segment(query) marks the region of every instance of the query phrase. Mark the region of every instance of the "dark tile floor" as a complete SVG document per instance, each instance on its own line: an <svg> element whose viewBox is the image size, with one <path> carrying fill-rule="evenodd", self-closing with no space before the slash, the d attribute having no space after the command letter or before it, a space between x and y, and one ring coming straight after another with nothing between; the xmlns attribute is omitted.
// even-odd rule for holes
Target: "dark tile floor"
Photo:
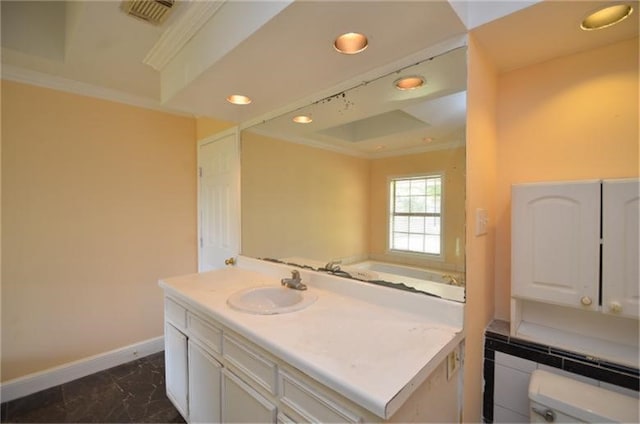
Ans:
<svg viewBox="0 0 640 424"><path fill-rule="evenodd" d="M160 352L143 358L24 397L0 404L1 422L30 423L180 423L185 422L166 396L164 372L164 353Z"/></svg>

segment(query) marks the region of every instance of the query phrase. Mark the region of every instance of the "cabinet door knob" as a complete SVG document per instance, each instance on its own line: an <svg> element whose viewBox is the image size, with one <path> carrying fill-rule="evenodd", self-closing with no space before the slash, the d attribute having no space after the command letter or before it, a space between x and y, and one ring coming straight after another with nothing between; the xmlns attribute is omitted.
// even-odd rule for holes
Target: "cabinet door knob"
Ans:
<svg viewBox="0 0 640 424"><path fill-rule="evenodd" d="M583 296L580 300L582 305L586 306L590 306L592 304L592 300L591 298L587 296Z"/></svg>
<svg viewBox="0 0 640 424"><path fill-rule="evenodd" d="M618 302L611 302L610 305L610 311L614 313L618 313L622 312L622 305Z"/></svg>
<svg viewBox="0 0 640 424"><path fill-rule="evenodd" d="M225 265L235 265L236 262L234 257L231 257L225 260Z"/></svg>

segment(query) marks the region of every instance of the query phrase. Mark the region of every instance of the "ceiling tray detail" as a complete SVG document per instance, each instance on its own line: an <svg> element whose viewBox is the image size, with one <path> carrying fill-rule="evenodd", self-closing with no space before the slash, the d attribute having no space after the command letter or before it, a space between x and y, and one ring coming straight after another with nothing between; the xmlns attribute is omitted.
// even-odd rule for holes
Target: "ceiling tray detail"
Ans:
<svg viewBox="0 0 640 424"><path fill-rule="evenodd" d="M359 142L398 133L430 127L429 124L401 110L396 110L377 115L319 131L316 133L351 142Z"/></svg>

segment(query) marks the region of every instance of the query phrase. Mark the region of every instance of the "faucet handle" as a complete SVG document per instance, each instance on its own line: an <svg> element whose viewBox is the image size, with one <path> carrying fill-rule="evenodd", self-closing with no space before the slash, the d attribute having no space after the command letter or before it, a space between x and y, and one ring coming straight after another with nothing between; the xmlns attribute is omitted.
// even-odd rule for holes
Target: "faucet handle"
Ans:
<svg viewBox="0 0 640 424"><path fill-rule="evenodd" d="M342 262L341 260L337 260L335 261L331 261L326 264L324 269L328 271L336 271L340 270L340 268L339 264L343 263Z"/></svg>
<svg viewBox="0 0 640 424"><path fill-rule="evenodd" d="M447 284L457 286L463 286L465 285L464 280L462 275L458 276L455 276L451 274L446 274L441 277L446 280L447 280Z"/></svg>
<svg viewBox="0 0 640 424"><path fill-rule="evenodd" d="M457 285L458 283L457 279L452 275L450 274L444 274L446 275L442 275L442 278L448 281L446 282L451 285Z"/></svg>
<svg viewBox="0 0 640 424"><path fill-rule="evenodd" d="M290 278L285 278L281 280L281 285L294 289L299 290L306 290L307 286L302 283L299 271L295 269L291 271L292 277Z"/></svg>

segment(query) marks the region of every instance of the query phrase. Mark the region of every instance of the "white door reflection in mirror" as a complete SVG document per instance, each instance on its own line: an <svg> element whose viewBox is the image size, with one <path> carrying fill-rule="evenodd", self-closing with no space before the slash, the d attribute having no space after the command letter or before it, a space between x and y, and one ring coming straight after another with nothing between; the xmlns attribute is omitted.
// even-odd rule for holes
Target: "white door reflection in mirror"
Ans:
<svg viewBox="0 0 640 424"><path fill-rule="evenodd" d="M239 253L240 245L240 169L239 136L238 129L234 128L199 142L198 149L199 182L198 195L198 234L199 238L198 267L199 272L220 268L224 266L226 258L233 257Z"/></svg>

